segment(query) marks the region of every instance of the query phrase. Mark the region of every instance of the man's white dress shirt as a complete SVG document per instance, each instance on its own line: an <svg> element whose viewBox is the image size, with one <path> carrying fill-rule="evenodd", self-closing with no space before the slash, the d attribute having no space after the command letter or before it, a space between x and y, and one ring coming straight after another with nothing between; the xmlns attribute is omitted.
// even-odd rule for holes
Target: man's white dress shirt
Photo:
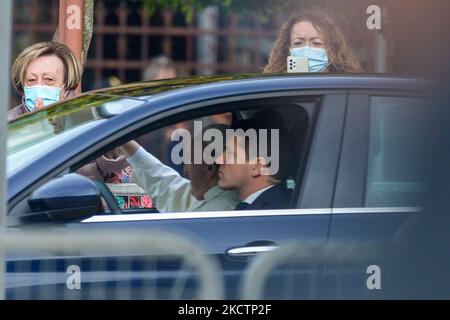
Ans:
<svg viewBox="0 0 450 320"><path fill-rule="evenodd" d="M209 189L204 195L204 200L198 200L191 194L191 184L189 180L181 177L177 171L165 165L158 159L140 147L136 153L127 159L133 169L131 179L148 193L154 202L157 209L161 212L181 212L204 211L222 211L233 210L240 201L237 195L234 191L227 191L215 186Z"/></svg>

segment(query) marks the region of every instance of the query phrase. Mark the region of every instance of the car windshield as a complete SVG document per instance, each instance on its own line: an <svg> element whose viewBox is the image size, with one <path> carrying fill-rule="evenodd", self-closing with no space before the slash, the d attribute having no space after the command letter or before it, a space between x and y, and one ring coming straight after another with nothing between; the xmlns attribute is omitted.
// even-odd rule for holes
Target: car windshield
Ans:
<svg viewBox="0 0 450 320"><path fill-rule="evenodd" d="M116 114L121 113L147 102L143 99L131 98L114 96L96 95L90 95L84 95L26 115L10 123L8 128L7 151L7 171L8 175L20 168L23 164L36 158L75 135L79 134L100 123L105 120L103 118L111 117Z"/></svg>
<svg viewBox="0 0 450 320"><path fill-rule="evenodd" d="M54 107L37 111L23 116L9 124L8 130L7 153L8 156L33 146L39 143L71 130L79 126L99 119L111 117L115 115L126 111L143 104L147 100L133 98L109 96L97 95L86 95L78 98L69 100L55 105Z"/></svg>
<svg viewBox="0 0 450 320"><path fill-rule="evenodd" d="M46 135L44 130L39 134L36 133L34 143L28 143L26 148L21 149L17 149L12 153L8 155L6 166L8 176L20 169L26 164L38 158L53 148L74 136L78 135L103 122L107 119L100 119L87 122L78 126L74 127L69 130L62 131L61 133L52 135L48 134ZM41 139L37 138L41 136Z"/></svg>

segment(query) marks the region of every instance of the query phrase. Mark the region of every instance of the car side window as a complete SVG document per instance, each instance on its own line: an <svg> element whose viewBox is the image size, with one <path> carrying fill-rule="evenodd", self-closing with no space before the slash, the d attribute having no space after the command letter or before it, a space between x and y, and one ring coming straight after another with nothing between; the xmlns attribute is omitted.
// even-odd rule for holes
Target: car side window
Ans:
<svg viewBox="0 0 450 320"><path fill-rule="evenodd" d="M415 206L421 203L421 196L426 186L427 160L430 154L431 138L429 133L430 115L426 108L424 99L401 97L394 97L372 96L370 102L369 141L365 201L365 207L407 206Z"/></svg>
<svg viewBox="0 0 450 320"><path fill-rule="evenodd" d="M250 147L246 152L250 152L252 143L268 160L267 168L274 168L277 172L266 171L275 180L273 193L278 192L274 200L261 198L261 210L269 203L287 209L293 206L294 191L300 188L301 171L299 165L304 155L303 151L311 118L318 102L318 97L310 97L301 100L292 98L283 103L277 101L251 102L242 109L235 109L231 112L221 112L175 123L156 129L149 128L148 132L134 138L128 143L136 143L136 148L131 156L120 148L114 148L91 163L82 166L77 172L94 180L102 180L109 189L120 207L126 213L216 211L234 211L240 202L237 190L244 166L237 164L219 163L228 141L226 131L231 131L236 134L235 129L245 131L244 135L249 134L243 141ZM111 161L103 158L113 159L115 169L120 163L118 159L125 156L127 164L117 170L112 170ZM198 162L197 156L207 156L214 150L213 162L209 163L205 158ZM252 130L258 134L260 140L252 140ZM221 139L208 135L218 133ZM100 170L101 176L93 174ZM216 150L218 143L222 143L220 148ZM95 170L88 170L89 166L93 166ZM236 171L241 172L235 176Z"/></svg>

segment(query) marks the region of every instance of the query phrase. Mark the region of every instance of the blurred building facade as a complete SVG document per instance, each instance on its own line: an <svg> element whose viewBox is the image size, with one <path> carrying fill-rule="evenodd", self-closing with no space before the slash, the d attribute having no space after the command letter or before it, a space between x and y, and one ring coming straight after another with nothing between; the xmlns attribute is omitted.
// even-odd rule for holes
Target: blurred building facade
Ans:
<svg viewBox="0 0 450 320"><path fill-rule="evenodd" d="M277 21L264 22L256 15L243 16L221 12L215 8L209 8L188 23L183 15L169 10L159 11L150 17L143 2L126 0L95 0L94 32L83 79L83 91L104 86L110 77L117 77L122 82L132 82L141 80L145 69L152 58L163 54L173 59L177 67L186 75L227 73L260 72L266 63L272 45L276 30L281 22ZM58 24L58 0L18 0L14 2L13 51L13 59L26 47L38 41L48 41L52 38Z"/></svg>
<svg viewBox="0 0 450 320"><path fill-rule="evenodd" d="M211 7L195 16L189 23L181 13L164 10L157 12L150 17L142 0L95 0L94 31L83 78L83 91L121 83L127 83L141 80L145 69L152 58L162 54L174 60L177 67L186 75L260 72L265 65L279 27L291 12L274 15L270 18L260 17L254 14L225 12ZM294 2L298 8L311 8L325 11L340 25L350 45L360 60L366 72L383 72L401 74L424 72L430 69L429 62L436 62L437 69L442 58L429 55L443 50L430 42L443 37L439 33L448 34L437 22L446 20L448 0L426 2L418 0L335 0L298 0ZM59 0L14 0L12 60L26 47L34 43L52 39L58 24L58 12ZM365 26L368 18L367 7L374 3L382 9L382 24L380 30L370 30ZM13 95L13 103L17 101L17 96Z"/></svg>

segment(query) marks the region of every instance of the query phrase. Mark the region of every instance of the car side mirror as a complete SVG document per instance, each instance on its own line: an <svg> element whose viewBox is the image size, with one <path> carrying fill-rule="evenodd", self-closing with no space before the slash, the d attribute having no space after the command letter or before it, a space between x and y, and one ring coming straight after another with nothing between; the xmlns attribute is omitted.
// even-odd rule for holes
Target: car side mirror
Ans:
<svg viewBox="0 0 450 320"><path fill-rule="evenodd" d="M33 222L59 222L83 219L87 218L99 213L103 212L103 209L100 192L95 183L88 178L80 175L72 173L54 179L34 191L28 201L31 212L20 219Z"/></svg>

